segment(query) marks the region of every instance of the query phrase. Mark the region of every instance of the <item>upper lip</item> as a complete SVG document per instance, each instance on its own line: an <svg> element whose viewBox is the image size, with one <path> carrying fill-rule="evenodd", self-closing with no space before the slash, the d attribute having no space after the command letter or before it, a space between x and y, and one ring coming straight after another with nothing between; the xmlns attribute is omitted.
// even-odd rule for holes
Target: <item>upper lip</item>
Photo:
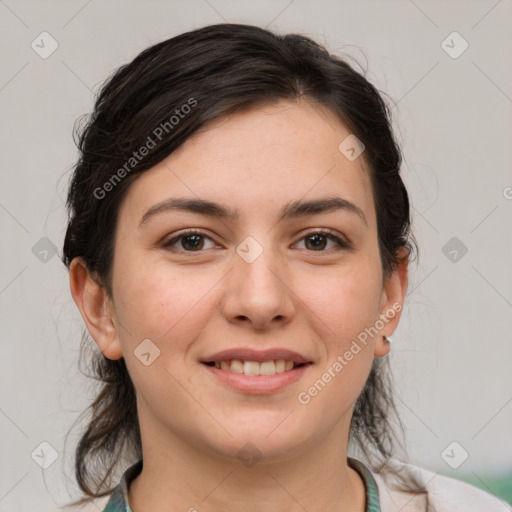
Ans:
<svg viewBox="0 0 512 512"><path fill-rule="evenodd" d="M311 360L297 352L282 348L275 348L264 350L257 350L249 348L234 348L217 352L201 360L202 363L213 362L227 361L236 359L240 360L262 362L282 359L286 361L292 361L297 364L309 363Z"/></svg>

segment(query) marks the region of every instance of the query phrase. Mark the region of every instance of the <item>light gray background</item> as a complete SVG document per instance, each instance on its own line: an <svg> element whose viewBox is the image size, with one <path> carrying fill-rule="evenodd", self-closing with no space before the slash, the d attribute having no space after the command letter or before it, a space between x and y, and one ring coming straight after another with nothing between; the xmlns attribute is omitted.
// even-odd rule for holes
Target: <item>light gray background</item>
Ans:
<svg viewBox="0 0 512 512"><path fill-rule="evenodd" d="M512 469L512 342L512 242L511 114L512 110L512 1L391 1L228 1L224 0L166 1L24 1L0 0L2 55L0 90L2 125L0 220L2 236L0 287L2 344L0 418L1 436L0 511L50 511L73 495L72 454L78 431L64 440L65 433L93 396L88 380L79 374L76 361L83 323L69 293L67 272L56 254L44 263L32 253L33 246L45 236L61 251L65 224L64 200L69 173L77 155L71 136L74 119L91 110L98 85L117 67L133 59L145 47L190 29L223 21L256 24L280 31L306 33L335 51L342 49L368 66L368 78L397 101L396 115L405 156L403 171L414 209L414 228L420 247L420 260L411 267L411 281L404 319L393 339L392 361L411 462L453 476L476 474L485 485L486 479ZM60 456L52 466L43 471L30 456L42 441L50 443ZM470 454L458 470L451 470L440 454L455 440ZM49 32L60 46L48 59L42 59L30 46L43 30ZM440 45L455 30L470 44L467 50L455 60ZM469 249L453 263L441 250L455 236ZM446 41L457 50L461 40ZM456 446L453 457L461 457L461 449Z"/></svg>

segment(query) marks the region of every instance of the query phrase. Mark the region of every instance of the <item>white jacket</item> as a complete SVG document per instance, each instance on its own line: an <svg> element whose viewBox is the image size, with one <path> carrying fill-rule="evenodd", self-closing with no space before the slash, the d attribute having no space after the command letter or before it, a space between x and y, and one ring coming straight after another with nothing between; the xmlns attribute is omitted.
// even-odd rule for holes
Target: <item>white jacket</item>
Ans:
<svg viewBox="0 0 512 512"><path fill-rule="evenodd" d="M395 477L385 476L371 471L378 488L381 512L492 512L512 512L512 506L498 498L474 486L462 481L439 474L430 470L409 464L401 463L406 470L413 473L428 492L429 507L427 510L426 499L420 495L415 496L408 493L394 490L392 484L396 482Z"/></svg>

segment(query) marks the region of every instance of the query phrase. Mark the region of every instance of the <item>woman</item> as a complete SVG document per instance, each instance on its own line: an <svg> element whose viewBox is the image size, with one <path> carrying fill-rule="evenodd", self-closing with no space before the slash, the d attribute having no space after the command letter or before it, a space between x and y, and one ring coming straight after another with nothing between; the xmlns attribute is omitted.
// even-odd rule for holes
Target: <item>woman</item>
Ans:
<svg viewBox="0 0 512 512"><path fill-rule="evenodd" d="M507 510L498 499L470 485L397 461L390 415L395 411L385 365L392 335L398 324L407 287L407 269L412 247L408 197L400 176L401 153L391 131L389 113L378 91L348 64L309 39L298 35L279 36L251 25L220 24L189 32L148 48L131 63L120 68L101 90L94 112L80 137L80 158L73 175L68 198L70 217L64 244L64 263L69 267L71 292L89 332L99 348L92 365L102 387L91 408L91 420L76 450L76 477L86 501L104 496L94 507L107 512L176 510L221 511L241 509L273 511L349 511L439 510ZM348 455L349 441L361 452L357 458ZM119 482L112 480L116 470L125 472Z"/></svg>

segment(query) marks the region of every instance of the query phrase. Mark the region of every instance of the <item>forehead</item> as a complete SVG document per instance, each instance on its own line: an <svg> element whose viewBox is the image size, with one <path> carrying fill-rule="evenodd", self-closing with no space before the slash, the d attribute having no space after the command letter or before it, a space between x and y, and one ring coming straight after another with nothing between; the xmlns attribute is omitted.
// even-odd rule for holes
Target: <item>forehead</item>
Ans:
<svg viewBox="0 0 512 512"><path fill-rule="evenodd" d="M364 159L364 152L359 158L349 159L339 146L352 134L338 117L326 108L310 101L296 102L282 101L267 105L260 105L210 122L193 135L166 159L140 176L130 187L122 207L134 220L139 219L149 207L171 196L183 196L207 199L229 205L230 209L238 212L241 218L269 213L292 201L336 195L357 204L369 219L374 217L371 183Z"/></svg>

